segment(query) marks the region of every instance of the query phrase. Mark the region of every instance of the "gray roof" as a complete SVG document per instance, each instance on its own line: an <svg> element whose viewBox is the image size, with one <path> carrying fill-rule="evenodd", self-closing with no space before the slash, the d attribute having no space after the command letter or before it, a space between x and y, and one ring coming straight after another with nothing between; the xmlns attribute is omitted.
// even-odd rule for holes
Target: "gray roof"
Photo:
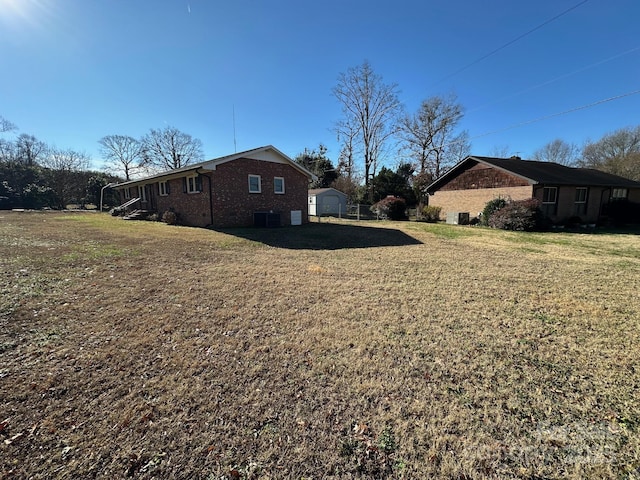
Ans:
<svg viewBox="0 0 640 480"><path fill-rule="evenodd" d="M113 187L120 188L140 183L147 183L165 177L177 177L184 173L195 171L202 169L207 170L213 166L233 160L249 156L258 152L270 150L275 152L294 167L302 172L310 178L316 178L314 174L310 172L302 166L296 163L286 155L271 145L260 147L216 158L195 164L190 165L177 169L165 171L160 173L137 179L123 182Z"/></svg>
<svg viewBox="0 0 640 480"><path fill-rule="evenodd" d="M331 187L326 187L328 188L323 188L311 189L307 192L310 194L315 194L315 195L324 193L329 192L333 192L338 193L345 196L346 197L345 193Z"/></svg>
<svg viewBox="0 0 640 480"><path fill-rule="evenodd" d="M456 175L463 166L473 161L490 165L506 172L520 177L526 180L531 184L557 185L615 187L622 188L640 188L640 182L590 168L582 168L570 167L551 162L545 162L512 158L502 158L475 156L469 156L436 180L427 188L428 192L435 191Z"/></svg>

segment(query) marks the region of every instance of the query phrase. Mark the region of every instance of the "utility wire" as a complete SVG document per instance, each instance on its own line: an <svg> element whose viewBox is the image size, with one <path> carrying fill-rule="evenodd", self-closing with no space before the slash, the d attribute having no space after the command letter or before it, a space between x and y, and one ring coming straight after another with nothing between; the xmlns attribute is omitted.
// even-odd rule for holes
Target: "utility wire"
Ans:
<svg viewBox="0 0 640 480"><path fill-rule="evenodd" d="M638 94L640 94L640 89L634 91L600 100L595 102L545 116L511 125L497 130L486 132L482 134L474 136L467 140L471 140L487 136L534 123L582 110L586 109L609 102ZM451 143L455 144L456 142Z"/></svg>
<svg viewBox="0 0 640 480"><path fill-rule="evenodd" d="M550 80L541 83L524 89L509 95L504 96L494 101L482 105L465 112L470 113L521 95L558 81L572 76L603 64L634 52L640 50L640 45L633 48L592 64L586 66L571 72L563 74Z"/></svg>
<svg viewBox="0 0 640 480"><path fill-rule="evenodd" d="M586 3L589 0L583 0L566 10L547 20L539 25L520 35L512 40L488 53L450 74L438 81L434 86L439 84L448 79L462 72L511 45L534 32L577 8Z"/></svg>

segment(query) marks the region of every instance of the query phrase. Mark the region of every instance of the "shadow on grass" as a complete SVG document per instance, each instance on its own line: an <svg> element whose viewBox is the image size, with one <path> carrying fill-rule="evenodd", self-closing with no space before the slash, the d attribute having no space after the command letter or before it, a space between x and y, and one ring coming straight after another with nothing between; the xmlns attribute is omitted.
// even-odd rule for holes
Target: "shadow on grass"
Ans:
<svg viewBox="0 0 640 480"><path fill-rule="evenodd" d="M394 229L348 225L310 223L301 226L274 228L248 228L220 229L221 232L279 248L294 249L329 250L391 246L402 246L423 244L420 241L398 230Z"/></svg>

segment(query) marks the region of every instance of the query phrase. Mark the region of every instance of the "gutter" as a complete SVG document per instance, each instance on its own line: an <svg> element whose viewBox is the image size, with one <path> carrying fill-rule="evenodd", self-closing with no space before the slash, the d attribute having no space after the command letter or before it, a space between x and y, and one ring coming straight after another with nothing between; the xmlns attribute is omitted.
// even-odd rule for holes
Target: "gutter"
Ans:
<svg viewBox="0 0 640 480"><path fill-rule="evenodd" d="M192 168L187 168L181 169L177 171L170 171L160 174L154 175L136 180L132 180L120 183L114 186L116 189L129 187L138 184L145 184L168 180L177 178L181 178L190 172L194 172L199 173L198 170L203 167L199 166L195 166Z"/></svg>

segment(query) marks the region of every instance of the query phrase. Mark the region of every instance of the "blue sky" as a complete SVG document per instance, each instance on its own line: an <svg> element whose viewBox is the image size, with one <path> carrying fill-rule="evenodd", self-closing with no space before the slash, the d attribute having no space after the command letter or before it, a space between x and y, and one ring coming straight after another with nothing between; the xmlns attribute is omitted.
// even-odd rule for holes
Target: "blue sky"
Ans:
<svg viewBox="0 0 640 480"><path fill-rule="evenodd" d="M270 143L292 157L323 142L329 148L328 155L335 163L340 149L330 128L340 117L340 106L331 94L340 73L367 60L386 83L397 83L401 100L409 112L416 111L421 101L431 96L455 93L467 111L461 126L470 133L473 154L488 155L501 151L529 158L537 148L558 137L580 145L621 127L640 125L640 93L515 128L508 127L640 90L640 1L631 0L539 0L533 3L509 0L385 1L331 0L0 0L0 115L18 125L20 133L29 133L50 144L88 152L96 169L101 166L97 140L114 133L139 137L151 129L171 125L202 140L206 159L234 153L234 127L238 152ZM574 6L573 10L479 62L471 63Z"/></svg>

